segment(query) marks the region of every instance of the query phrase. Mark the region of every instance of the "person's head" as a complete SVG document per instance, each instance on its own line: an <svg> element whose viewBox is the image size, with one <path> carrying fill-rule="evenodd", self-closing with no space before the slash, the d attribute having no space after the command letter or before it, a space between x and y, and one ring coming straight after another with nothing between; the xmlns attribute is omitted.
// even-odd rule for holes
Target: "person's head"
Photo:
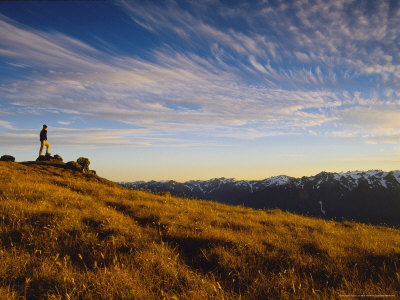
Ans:
<svg viewBox="0 0 400 300"><path fill-rule="evenodd" d="M46 131L48 126L44 124L43 127L44 131L45 129Z"/></svg>

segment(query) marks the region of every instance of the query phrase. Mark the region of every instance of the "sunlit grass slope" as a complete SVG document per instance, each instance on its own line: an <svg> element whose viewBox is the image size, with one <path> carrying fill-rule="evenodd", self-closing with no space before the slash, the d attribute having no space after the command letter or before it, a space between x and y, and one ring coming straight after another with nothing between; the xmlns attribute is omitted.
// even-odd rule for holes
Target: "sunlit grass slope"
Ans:
<svg viewBox="0 0 400 300"><path fill-rule="evenodd" d="M354 223L339 223L294 215L276 210L266 212L203 201L188 200L125 189L104 179L50 166L0 162L0 298L59 299L114 299L121 298L144 299L311 299L336 299L345 294L400 295L400 230L370 226Z"/></svg>

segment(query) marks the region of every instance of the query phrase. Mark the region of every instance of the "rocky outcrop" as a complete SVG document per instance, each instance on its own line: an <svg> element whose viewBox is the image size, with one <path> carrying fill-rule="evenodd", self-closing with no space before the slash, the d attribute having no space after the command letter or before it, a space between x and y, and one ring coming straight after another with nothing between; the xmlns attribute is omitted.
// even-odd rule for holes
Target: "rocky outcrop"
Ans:
<svg viewBox="0 0 400 300"><path fill-rule="evenodd" d="M70 161L66 163L65 166L68 169L76 171L82 171L82 166L76 162L74 161Z"/></svg>
<svg viewBox="0 0 400 300"><path fill-rule="evenodd" d="M53 157L54 160L61 161L62 163L63 160L61 156L57 154L56 153Z"/></svg>
<svg viewBox="0 0 400 300"><path fill-rule="evenodd" d="M0 157L0 161L15 162L15 157L14 157L10 155L4 155Z"/></svg>
<svg viewBox="0 0 400 300"><path fill-rule="evenodd" d="M81 157L79 158L78 158L76 162L74 161L70 161L65 164L65 167L68 169L76 171L79 171L86 174L96 175L96 171L92 170L89 169L90 161L88 158Z"/></svg>
<svg viewBox="0 0 400 300"><path fill-rule="evenodd" d="M90 172L89 171L90 160L87 158L83 157L79 157L77 160L77 162L82 168L82 172L86 173Z"/></svg>
<svg viewBox="0 0 400 300"><path fill-rule="evenodd" d="M36 160L36 162L63 162L63 160L61 156L57 154L53 156L49 155L44 155L39 156Z"/></svg>
<svg viewBox="0 0 400 300"><path fill-rule="evenodd" d="M22 162L22 164L26 164L30 165L34 164L49 165L79 172L90 175L96 175L96 170L89 170L90 160L84 157L80 157L75 161L70 161L66 163L63 162L63 158L60 155L56 154L53 156L49 155L41 155L37 157L36 161L32 161ZM6 154L0 157L0 161L15 162L15 157Z"/></svg>

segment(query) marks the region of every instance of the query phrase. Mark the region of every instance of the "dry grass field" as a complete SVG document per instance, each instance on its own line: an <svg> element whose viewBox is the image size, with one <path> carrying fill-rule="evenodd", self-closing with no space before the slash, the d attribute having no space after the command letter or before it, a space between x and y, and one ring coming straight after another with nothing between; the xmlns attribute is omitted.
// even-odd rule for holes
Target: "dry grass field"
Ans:
<svg viewBox="0 0 400 300"><path fill-rule="evenodd" d="M294 215L277 210L265 211L229 206L211 202L190 200L126 189L102 178L44 164L27 164L0 162L0 299L236 299L351 299L339 295L389 295L400 296L400 230L348 222L342 223Z"/></svg>

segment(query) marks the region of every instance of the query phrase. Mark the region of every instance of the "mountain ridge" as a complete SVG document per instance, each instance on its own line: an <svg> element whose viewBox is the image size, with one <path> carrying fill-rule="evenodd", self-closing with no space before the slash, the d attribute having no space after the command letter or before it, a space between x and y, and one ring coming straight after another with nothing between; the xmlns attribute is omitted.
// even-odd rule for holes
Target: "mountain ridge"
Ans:
<svg viewBox="0 0 400 300"><path fill-rule="evenodd" d="M126 184L133 184L137 185L157 182L158 183L171 183L182 184L205 183L212 182L216 180L219 180L223 182L234 182L238 184L243 183L247 183L270 182L279 185L286 184L288 180L299 181L305 178L312 179L323 175L324 174L331 174L335 176L335 179L343 177L348 177L352 178L356 180L365 175L368 177L376 176L378 174L382 174L381 178L385 177L389 175L393 174L400 183L400 170L384 171L377 169L372 169L367 171L360 171L334 172L330 172L322 171L316 175L310 176L295 177L286 175L280 175L268 177L264 179L256 180L243 180L245 179L237 180L234 178L219 177L213 178L206 180L188 180L183 182L172 180L166 180L134 181L120 181L119 183L123 185Z"/></svg>
<svg viewBox="0 0 400 300"><path fill-rule="evenodd" d="M248 206L254 208L276 208L313 216L344 219L353 219L364 222L379 223L399 224L393 211L400 213L400 171L367 170L369 171L327 172L321 172L313 176L305 176L298 178L283 175L275 176L261 180L236 180L232 178L216 178L208 180L190 180L182 183L174 181L154 181L120 182L122 186L143 190L149 190L156 193L168 192L175 196L180 196L198 199L212 200L227 204ZM364 206L379 208L375 212L366 210ZM386 208L379 207L389 204ZM359 206L361 211L356 211Z"/></svg>

